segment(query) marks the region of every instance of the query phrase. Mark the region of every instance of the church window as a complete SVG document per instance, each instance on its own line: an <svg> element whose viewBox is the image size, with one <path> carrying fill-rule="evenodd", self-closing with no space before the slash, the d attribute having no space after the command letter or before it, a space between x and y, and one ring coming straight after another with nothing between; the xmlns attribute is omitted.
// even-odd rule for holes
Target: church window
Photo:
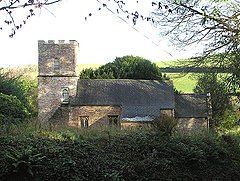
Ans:
<svg viewBox="0 0 240 181"><path fill-rule="evenodd" d="M62 103L65 104L69 103L69 88L67 87L63 88L62 89Z"/></svg>
<svg viewBox="0 0 240 181"><path fill-rule="evenodd" d="M81 126L81 128L88 128L89 124L89 117L87 116L80 116L80 119L79 126Z"/></svg>

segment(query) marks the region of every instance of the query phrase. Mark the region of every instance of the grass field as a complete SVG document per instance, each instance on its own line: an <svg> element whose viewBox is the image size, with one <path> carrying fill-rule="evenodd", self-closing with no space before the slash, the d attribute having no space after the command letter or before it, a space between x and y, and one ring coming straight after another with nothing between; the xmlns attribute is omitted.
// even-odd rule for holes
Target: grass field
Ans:
<svg viewBox="0 0 240 181"><path fill-rule="evenodd" d="M179 61L182 61L180 60L174 60L170 61L165 61L153 62L156 63L157 66L161 68L170 67L178 65Z"/></svg>
<svg viewBox="0 0 240 181"><path fill-rule="evenodd" d="M196 85L197 81L197 75L199 74L193 73L187 73L189 74L183 73L166 73L166 74L173 82L175 88L179 91L183 93L193 93L193 91ZM182 60L175 60L173 61L164 61L156 62L157 66L161 68L171 67L173 66L180 65L180 61L184 61Z"/></svg>
<svg viewBox="0 0 240 181"><path fill-rule="evenodd" d="M179 91L183 93L193 93L193 89L195 88L197 81L196 73L181 74L177 73L167 73L167 75L173 82L175 88Z"/></svg>

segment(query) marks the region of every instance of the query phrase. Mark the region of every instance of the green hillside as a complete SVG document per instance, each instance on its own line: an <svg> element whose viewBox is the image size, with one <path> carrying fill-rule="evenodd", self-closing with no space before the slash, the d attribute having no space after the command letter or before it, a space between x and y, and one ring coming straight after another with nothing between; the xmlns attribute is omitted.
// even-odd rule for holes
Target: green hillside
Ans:
<svg viewBox="0 0 240 181"><path fill-rule="evenodd" d="M158 66L161 68L163 68L175 66L179 63L180 60L170 60L166 61L163 61L155 62L157 65Z"/></svg>
<svg viewBox="0 0 240 181"><path fill-rule="evenodd" d="M197 77L198 73L180 73L164 72L167 76L168 77L172 80L175 88L179 91L185 93L192 93L194 88L195 88L197 81ZM173 60L171 61L164 61L156 62L157 65L161 68L174 67L172 66L180 65L180 61L184 61L182 60Z"/></svg>
<svg viewBox="0 0 240 181"><path fill-rule="evenodd" d="M197 81L196 73L181 74L179 73L166 73L166 74L173 82L174 86L177 90L182 92L185 93L192 93L194 88L195 88Z"/></svg>

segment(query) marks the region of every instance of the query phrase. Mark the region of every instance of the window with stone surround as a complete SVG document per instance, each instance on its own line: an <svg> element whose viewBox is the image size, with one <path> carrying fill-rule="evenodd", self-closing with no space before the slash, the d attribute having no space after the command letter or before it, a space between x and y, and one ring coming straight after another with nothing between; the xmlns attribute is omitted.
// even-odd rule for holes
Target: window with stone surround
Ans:
<svg viewBox="0 0 240 181"><path fill-rule="evenodd" d="M88 128L89 124L89 116L80 116L79 126L82 128Z"/></svg>
<svg viewBox="0 0 240 181"><path fill-rule="evenodd" d="M61 100L62 104L68 104L69 102L69 88L67 87L63 87L62 90L62 102Z"/></svg>
<svg viewBox="0 0 240 181"><path fill-rule="evenodd" d="M108 117L109 121L109 125L112 126L119 126L120 124L119 115L109 115Z"/></svg>

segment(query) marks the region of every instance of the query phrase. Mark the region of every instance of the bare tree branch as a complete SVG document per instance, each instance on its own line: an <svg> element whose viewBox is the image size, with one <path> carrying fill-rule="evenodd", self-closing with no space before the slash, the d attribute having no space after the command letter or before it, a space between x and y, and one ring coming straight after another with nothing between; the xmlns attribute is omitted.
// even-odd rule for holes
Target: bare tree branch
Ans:
<svg viewBox="0 0 240 181"><path fill-rule="evenodd" d="M22 28L25 23L26 25L27 20L36 14L35 13L35 12L43 7L58 3L59 2L63 1L61 0L8 0L4 1L0 1L0 13L4 14L5 12L8 16L4 19L0 19L0 23L2 21L5 25L0 26L0 30L3 30L6 26L10 28L8 29L11 29L11 33L10 33L9 37L13 37L16 33L16 31ZM21 10L25 11L26 15L24 18L24 16L20 18L19 17L19 13L17 16L17 12L15 15L15 11L19 11L17 10ZM22 19L21 22L16 22L16 19ZM5 16L0 16L0 17L4 17Z"/></svg>

